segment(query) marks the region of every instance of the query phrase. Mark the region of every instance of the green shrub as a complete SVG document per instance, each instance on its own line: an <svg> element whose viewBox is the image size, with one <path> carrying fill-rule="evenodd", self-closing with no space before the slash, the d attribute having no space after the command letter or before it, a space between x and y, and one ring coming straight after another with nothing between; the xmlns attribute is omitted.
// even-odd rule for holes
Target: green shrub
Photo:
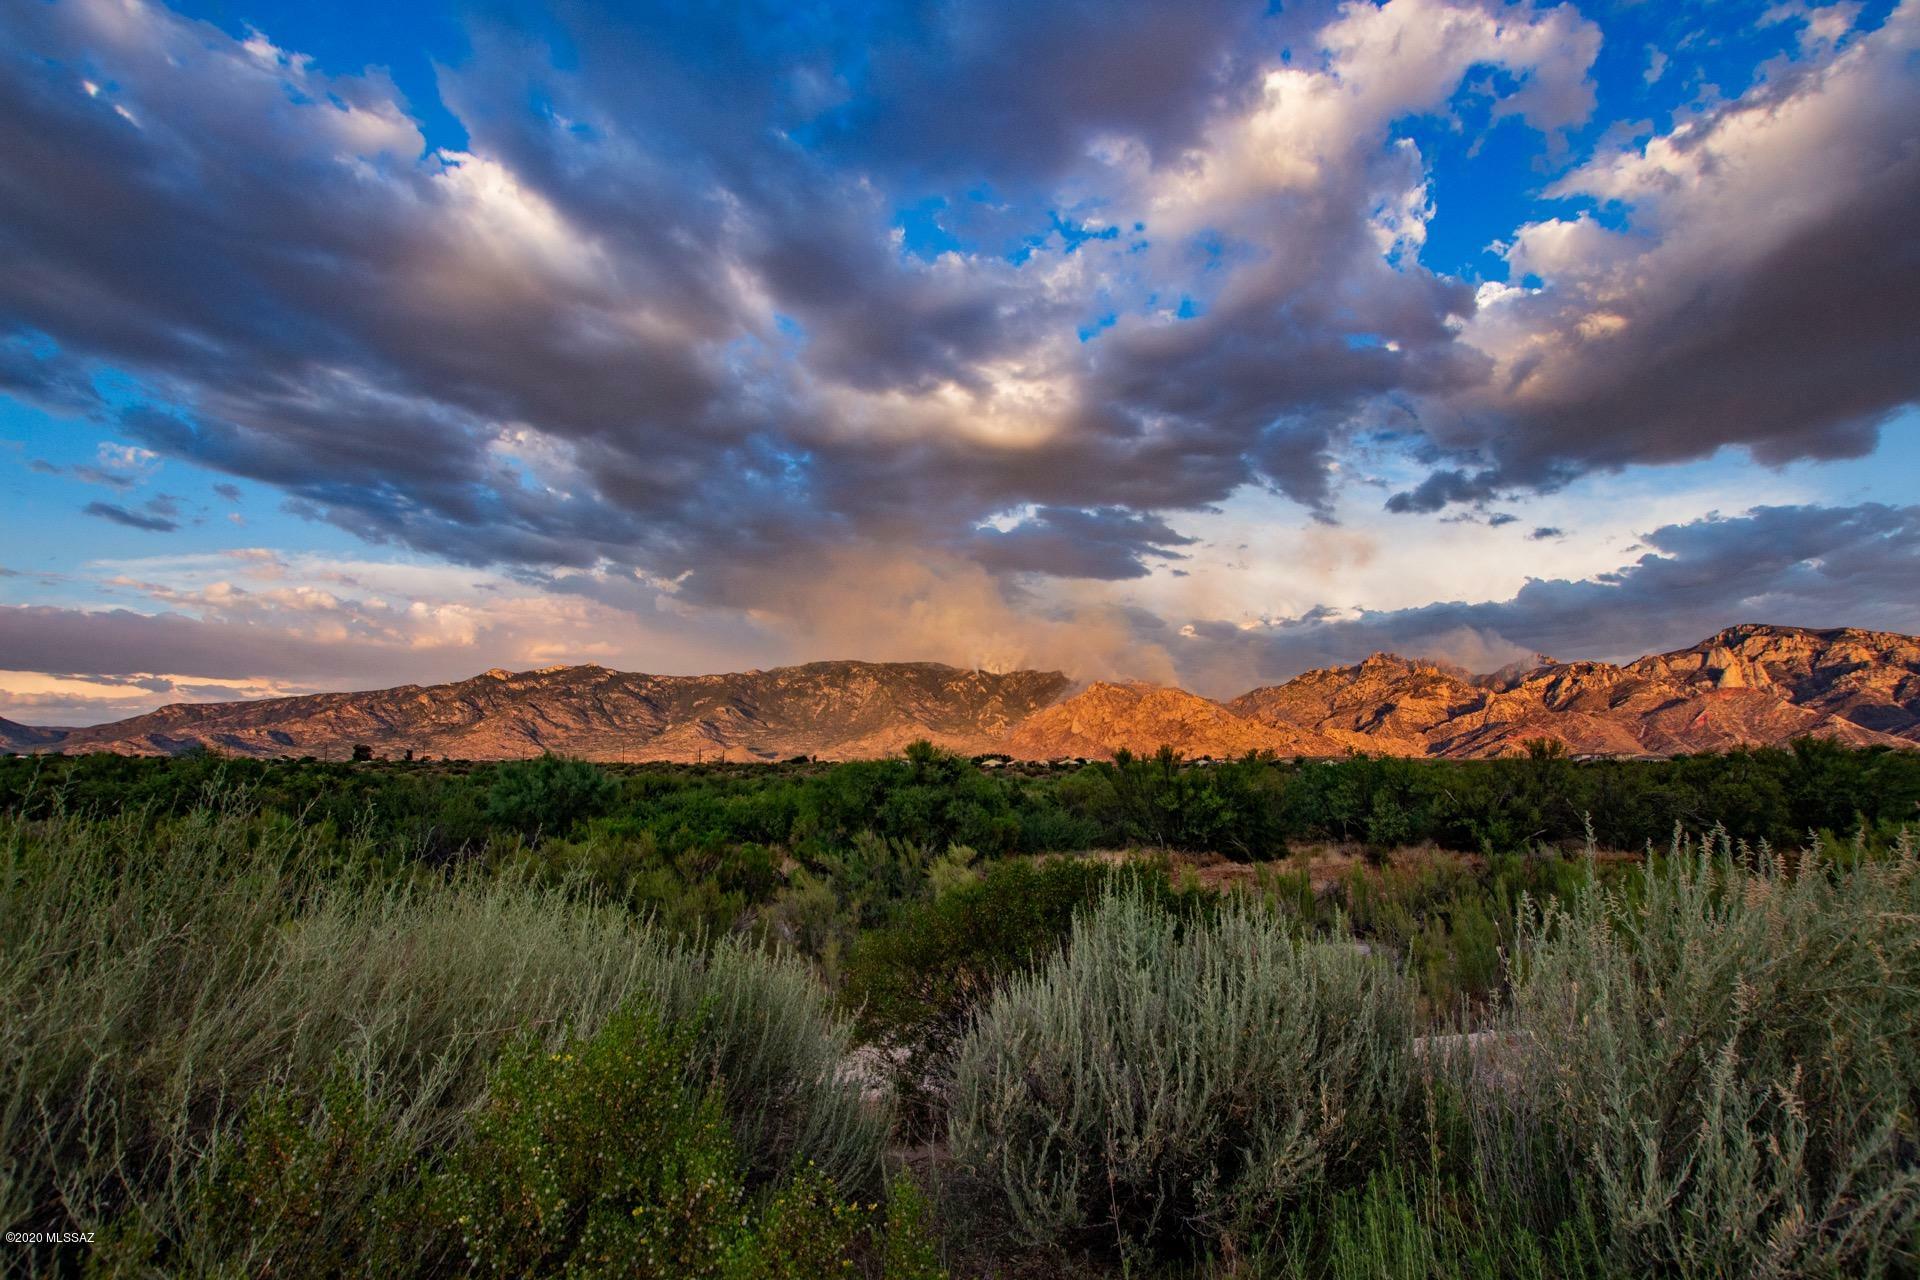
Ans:
<svg viewBox="0 0 1920 1280"><path fill-rule="evenodd" d="M548 1051L534 1039L520 1042L506 1051L467 1139L456 1149L430 1195L434 1215L456 1235L472 1272L495 1277L620 1275L675 1280L720 1276L740 1244L743 1188L720 1096L690 1083L687 1068L702 1030L696 1018L666 1029L651 1010L636 1004L616 1013L594 1036Z"/></svg>
<svg viewBox="0 0 1920 1280"><path fill-rule="evenodd" d="M810 1161L848 1195L872 1195L880 1188L881 1157L891 1123L890 1098L869 1096L869 1085L849 1071L853 1028L835 1012L831 997L805 962L789 953L769 954L745 937L729 937L704 948L681 942L637 989L650 995L672 1018L701 1017L700 1062L718 1081L752 1188Z"/></svg>
<svg viewBox="0 0 1920 1280"><path fill-rule="evenodd" d="M931 1210L925 1197L910 1177L903 1173L893 1177L888 1188L884 1246L881 1262L882 1280L941 1280L947 1273L940 1262L938 1249L931 1232Z"/></svg>
<svg viewBox="0 0 1920 1280"><path fill-rule="evenodd" d="M1265 1243L1256 1253L1260 1273L1319 1280L1628 1280L1609 1271L1600 1259L1591 1221L1569 1222L1548 1236L1537 1235L1524 1220L1494 1212L1471 1189L1389 1164L1376 1171L1362 1187L1337 1194L1295 1217L1285 1235Z"/></svg>
<svg viewBox="0 0 1920 1280"><path fill-rule="evenodd" d="M767 1203L756 1230L735 1259L728 1275L739 1280L823 1280L848 1273L863 1238L876 1226L872 1209L842 1199L832 1181L813 1166L806 1166L780 1185Z"/></svg>
<svg viewBox="0 0 1920 1280"><path fill-rule="evenodd" d="M498 766L487 800L487 817L498 825L529 835L566 836L578 822L605 813L612 805L619 790L615 782L592 763L546 753L533 760Z"/></svg>
<svg viewBox="0 0 1920 1280"><path fill-rule="evenodd" d="M957 1159L983 1181L1019 1238L1034 1244L1081 1242L1180 1251L1244 1243L1300 1195L1359 1176L1394 1131L1406 1103L1411 1003L1395 972L1343 945L1297 944L1279 916L1243 903L1227 905L1215 919L1185 923L1138 895L1119 893L1076 922L1066 951L1030 976L1014 978L991 1000L958 1052L949 1132Z"/></svg>
<svg viewBox="0 0 1920 1280"><path fill-rule="evenodd" d="M1185 766L1179 754L1164 745L1154 756L1140 759L1121 749L1110 765L1098 766L1110 780L1117 815L1127 839L1163 848L1220 852L1244 860L1267 858L1283 854L1283 775L1272 759L1262 760L1250 754L1243 760L1202 767Z"/></svg>
<svg viewBox="0 0 1920 1280"><path fill-rule="evenodd" d="M1498 1061L1472 1081L1482 1136L1480 1164L1501 1195L1544 1202L1543 1216L1578 1205L1603 1224L1611 1260L1626 1273L1724 1277L1882 1274L1896 1262L1911 1269L1920 1197L1920 862L1907 844L1890 860L1838 872L1812 851L1791 875L1783 860L1757 855L1746 868L1738 850L1724 841L1716 848L1676 849L1634 899L1596 886L1580 892L1564 910L1531 910L1522 917L1513 1010Z"/></svg>
<svg viewBox="0 0 1920 1280"><path fill-rule="evenodd" d="M198 1168L188 1216L169 1241L141 1231L137 1213L117 1224L113 1244L88 1261L95 1274L138 1274L161 1269L177 1274L229 1273L286 1280L354 1275L400 1275L434 1267L444 1254L446 1241L423 1220L422 1163L405 1132L344 1066L328 1079L315 1106L286 1086L261 1091L234 1133L221 1135L212 1154Z"/></svg>

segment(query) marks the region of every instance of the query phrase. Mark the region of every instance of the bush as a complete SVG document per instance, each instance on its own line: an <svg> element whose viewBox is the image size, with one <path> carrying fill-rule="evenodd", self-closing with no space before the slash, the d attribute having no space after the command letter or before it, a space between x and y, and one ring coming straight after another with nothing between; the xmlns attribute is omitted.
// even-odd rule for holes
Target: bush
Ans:
<svg viewBox="0 0 1920 1280"><path fill-rule="evenodd" d="M1250 754L1243 760L1206 767L1183 766L1180 755L1164 745L1154 756L1140 759L1121 749L1110 765L1100 767L1110 780L1117 812L1127 838L1162 848L1221 852L1242 860L1269 858L1283 853L1283 774L1271 758L1263 760Z"/></svg>
<svg viewBox="0 0 1920 1280"><path fill-rule="evenodd" d="M458 1238L468 1265L475 1274L502 1277L565 1274L689 1280L721 1276L741 1242L742 1184L719 1095L693 1085L686 1075L701 1029L696 1019L667 1030L649 1008L633 1005L618 1013L592 1037L549 1052L532 1039L513 1046L497 1066L488 1099L430 1195L433 1212Z"/></svg>
<svg viewBox="0 0 1920 1280"><path fill-rule="evenodd" d="M849 1275L864 1260L885 1280L933 1280L940 1275L911 1185L895 1182L884 1218L877 1203L850 1202L812 1161L774 1182L756 1209L702 1040L713 1030L703 1015L665 1023L647 1001L631 1001L591 1035L548 1046L539 1036L521 1037L497 1058L485 1097L447 1152L414 1150L401 1136L405 1129L344 1070L335 1074L315 1109L285 1086L265 1090L236 1137L223 1139L196 1179L193 1215L168 1243L132 1219L111 1233L88 1263L99 1274L230 1274L280 1278L470 1274L509 1277L558 1275L779 1280Z"/></svg>
<svg viewBox="0 0 1920 1280"><path fill-rule="evenodd" d="M1539 1204L1542 1218L1579 1208L1603 1224L1610 1258L1624 1273L1699 1276L1881 1275L1895 1262L1912 1268L1920 1197L1920 861L1906 844L1892 860L1838 872L1813 851L1791 875L1785 861L1721 841L1715 849L1677 847L1663 868L1651 871L1637 900L1594 886L1578 892L1563 910L1532 910L1522 917L1512 1012L1500 1061L1473 1081L1484 1168L1495 1192Z"/></svg>
<svg viewBox="0 0 1920 1280"><path fill-rule="evenodd" d="M309 831L236 812L199 812L157 823L131 812L112 820L0 818L0 1198L0 1223L12 1230L98 1230L127 1211L157 1237L171 1237L194 1215L195 1171L211 1142L234 1127L260 1090L280 1086L310 1109L340 1065L380 1088L387 1120L416 1153L446 1146L481 1099L499 1049L525 1030L554 1045L573 1028L590 1035L625 1000L642 996L675 1020L705 1010L699 1070L717 1077L752 1186L810 1158L852 1194L877 1189L887 1116L844 1071L850 1032L805 964L730 938L708 948L666 939L626 913L509 876L485 880L478 869L385 882L324 873Z"/></svg>
<svg viewBox="0 0 1920 1280"><path fill-rule="evenodd" d="M213 1154L199 1167L189 1216L167 1251L167 1270L177 1274L231 1273L291 1280L349 1275L399 1275L430 1269L444 1259L446 1242L424 1218L420 1153L407 1141L405 1129L368 1094L364 1083L343 1066L329 1078L315 1107L286 1086L265 1090L257 1097L235 1135L222 1135ZM138 1216L123 1221L110 1244L89 1259L93 1270L105 1274L132 1274L153 1269L163 1242L138 1230Z"/></svg>
<svg viewBox="0 0 1920 1280"><path fill-rule="evenodd" d="M619 788L602 770L585 761L548 754L529 761L501 765L495 772L487 803L487 817L498 825L529 835L566 836L579 821L604 814L613 804Z"/></svg>
<svg viewBox="0 0 1920 1280"><path fill-rule="evenodd" d="M1536 1235L1525 1222L1492 1211L1466 1187L1390 1164L1375 1172L1363 1187L1337 1194L1290 1222L1288 1235L1260 1250L1261 1273L1340 1280L1598 1280L1617 1280L1599 1259L1591 1221L1568 1222L1549 1236Z"/></svg>
<svg viewBox="0 0 1920 1280"><path fill-rule="evenodd" d="M1058 859L1039 862L1023 860L993 864L977 879L907 909L896 924L860 935L845 967L842 1000L856 1012L859 1037L880 1049L911 1122L925 1126L941 1115L954 1052L980 1007L1004 979L1047 957L1066 940L1076 912L1099 901L1105 889L1120 881L1172 910L1193 911L1204 898L1199 892L1177 892L1168 887L1167 869L1158 863L1122 868L1087 859Z"/></svg>
<svg viewBox="0 0 1920 1280"><path fill-rule="evenodd" d="M980 1178L1020 1238L1034 1245L1075 1241L1188 1253L1205 1244L1232 1249L1273 1224L1277 1213L1303 1193L1360 1176L1394 1131L1406 1101L1411 999L1395 972L1343 945L1301 944L1289 937L1279 917L1248 904L1229 905L1213 920L1184 923L1136 894L1116 894L1075 923L1067 950L1031 976L1013 979L993 998L958 1052L949 1131L957 1159Z"/></svg>

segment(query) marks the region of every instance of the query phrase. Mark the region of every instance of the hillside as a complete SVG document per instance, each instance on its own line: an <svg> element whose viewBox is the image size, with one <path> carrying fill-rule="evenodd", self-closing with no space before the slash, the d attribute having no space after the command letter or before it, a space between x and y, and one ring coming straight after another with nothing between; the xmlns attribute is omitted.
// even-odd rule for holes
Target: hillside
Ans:
<svg viewBox="0 0 1920 1280"><path fill-rule="evenodd" d="M174 705L140 717L71 733L59 749L167 755L198 747L243 754L345 757L357 743L383 754L485 759L528 757L549 751L601 759L702 760L769 760L804 754L849 758L888 754L921 737L965 753L993 749L1014 725L1068 689L1061 673L964 671L940 665L824 662L763 671L691 677L623 673L592 665L513 673L497 669L457 683L235 703Z"/></svg>
<svg viewBox="0 0 1920 1280"><path fill-rule="evenodd" d="M1802 736L1830 737L1856 745L1911 745L1920 739L1920 644L1910 637L1849 629L1824 631L1750 625L1730 628L1690 648L1650 656L1622 666L1603 662L1545 662L1526 672L1507 670L1476 679L1434 663L1378 653L1356 666L1309 672L1281 685L1250 691L1227 705L1260 722L1365 738L1369 749L1397 754L1472 757L1519 753L1535 738L1561 742L1572 754L1663 755L1726 749L1745 744L1780 744Z"/></svg>
<svg viewBox="0 0 1920 1280"><path fill-rule="evenodd" d="M925 663L826 662L721 675L665 676L618 672L590 664L513 673L498 669L455 683L238 703L179 704L124 721L78 730L49 730L0 721L0 749L172 754L199 748L250 755L343 758L359 743L383 754L482 759L518 758L550 751L611 760L777 760L799 755L846 759L888 755L918 737L966 754L1001 750L1022 758L1104 757L1121 748L1148 754L1164 744L1191 756L1270 751L1283 756L1335 756L1349 751L1463 758L1521 753L1530 740L1551 739L1578 755L1671 755L1821 736L1859 745L1920 745L1920 640L1892 633L1744 625L1727 629L1696 645L1626 663L1541 661L1479 676L1437 662L1379 652L1354 665L1316 670L1220 703L1174 687L1101 681L1078 691L1061 672L988 673Z"/></svg>
<svg viewBox="0 0 1920 1280"><path fill-rule="evenodd" d="M0 748L18 751L25 751L49 745L61 740L69 732L62 729L35 727L17 723L0 717Z"/></svg>
<svg viewBox="0 0 1920 1280"><path fill-rule="evenodd" d="M1122 747L1138 755L1152 754L1165 744L1188 756L1239 756L1251 751L1271 751L1283 756L1343 754L1342 746L1324 735L1286 725L1268 725L1236 715L1225 706L1182 690L1138 682L1118 683L1099 682L1063 702L1036 713L1014 731L1006 750L1020 758L1109 757Z"/></svg>

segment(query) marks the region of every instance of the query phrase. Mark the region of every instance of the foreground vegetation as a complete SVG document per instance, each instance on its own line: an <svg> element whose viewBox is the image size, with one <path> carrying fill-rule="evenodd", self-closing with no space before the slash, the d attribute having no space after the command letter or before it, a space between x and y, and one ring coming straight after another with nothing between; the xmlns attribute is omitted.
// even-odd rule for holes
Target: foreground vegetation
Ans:
<svg viewBox="0 0 1920 1280"><path fill-rule="evenodd" d="M1072 771L989 772L927 748L871 765L609 770L562 760L482 767L0 759L0 1217L10 1232L91 1232L90 1245L8 1245L7 1267L108 1275L891 1276L1154 1273L1323 1277L1920 1275L1920 855L1901 829L1920 793L1914 757L1809 744L1791 751L1600 766L1552 756L1473 764L1124 761ZM1649 857L1600 856L1652 815L1745 794L1771 817L1733 806L1699 839L1667 832ZM1537 828L1569 800L1632 796L1645 811ZM1311 844L1390 807L1329 878ZM1196 846L1259 864L1225 890L1192 874Z"/></svg>

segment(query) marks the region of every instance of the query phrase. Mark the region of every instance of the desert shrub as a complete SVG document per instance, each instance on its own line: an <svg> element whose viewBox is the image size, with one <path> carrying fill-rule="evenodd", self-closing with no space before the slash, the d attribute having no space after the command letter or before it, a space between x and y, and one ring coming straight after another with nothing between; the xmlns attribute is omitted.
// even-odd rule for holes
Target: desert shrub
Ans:
<svg viewBox="0 0 1920 1280"><path fill-rule="evenodd" d="M509 1047L495 1071L488 1097L430 1193L433 1216L456 1235L468 1266L478 1275L509 1277L556 1274L697 1280L721 1275L740 1242L743 1190L721 1097L686 1078L701 1029L697 1017L669 1028L645 1005L621 1009L593 1036L551 1049L530 1038Z"/></svg>
<svg viewBox="0 0 1920 1280"><path fill-rule="evenodd" d="M310 1104L342 1063L360 1080L380 1082L387 1121L417 1151L444 1147L479 1101L500 1046L525 1031L546 1039L595 1030L623 1000L644 995L674 1018L707 1008L703 1070L718 1076L750 1183L766 1181L798 1159L813 1159L852 1194L876 1185L886 1117L843 1072L850 1034L803 961L763 953L742 938L705 947L669 940L626 912L514 877L467 872L383 881L323 873L309 831L236 812L196 811L180 819L0 818L0 1220L10 1229L97 1229L126 1212L161 1237L192 1216L196 1166L216 1136L233 1128L260 1089L279 1085Z"/></svg>
<svg viewBox="0 0 1920 1280"><path fill-rule="evenodd" d="M872 1208L844 1201L831 1181L809 1165L779 1186L766 1205L756 1231L737 1256L728 1275L742 1280L825 1280L848 1270L863 1238L873 1226Z"/></svg>
<svg viewBox="0 0 1920 1280"><path fill-rule="evenodd" d="M148 1230L137 1208L117 1221L88 1263L95 1275L230 1274L293 1280L351 1275L402 1275L433 1268L445 1255L446 1238L424 1220L422 1155L362 1082L343 1066L328 1078L315 1104L285 1086L263 1089L233 1132L217 1135L212 1153L195 1169L185 1217L167 1240Z"/></svg>
<svg viewBox="0 0 1920 1280"><path fill-rule="evenodd" d="M496 770L487 798L486 817L500 826L526 834L566 836L578 822L607 812L618 794L618 786L606 773L587 761L547 754L532 760L501 765Z"/></svg>
<svg viewBox="0 0 1920 1280"><path fill-rule="evenodd" d="M931 1208L926 1197L908 1175L900 1173L888 1183L884 1244L880 1267L883 1280L939 1280L946 1275L933 1234Z"/></svg>
<svg viewBox="0 0 1920 1280"><path fill-rule="evenodd" d="M1542 1217L1578 1208L1602 1223L1610 1260L1625 1273L1716 1277L1866 1275L1911 1266L1920 1199L1920 865L1909 843L1888 860L1837 871L1816 850L1801 857L1796 874L1761 850L1748 857L1725 840L1675 850L1632 897L1596 885L1577 893L1564 909L1529 910L1521 919L1512 1013L1497 1062L1472 1078L1483 1170L1496 1192L1543 1204Z"/></svg>
<svg viewBox="0 0 1920 1280"><path fill-rule="evenodd" d="M1279 916L1247 903L1229 904L1213 920L1183 922L1136 894L1115 894L1076 921L1066 950L1031 975L1012 979L993 997L957 1053L949 1131L956 1157L986 1184L1017 1236L1030 1243L1108 1243L1175 1251L1243 1243L1301 1195L1360 1175L1392 1134L1405 1105L1411 1008L1409 993L1394 971L1344 946L1296 942Z"/></svg>
<svg viewBox="0 0 1920 1280"><path fill-rule="evenodd" d="M911 1188L894 1187L890 1211L848 1200L813 1161L774 1181L756 1207L702 1040L710 1030L703 1012L668 1023L643 999L617 1010L593 1035L553 1043L529 1034L506 1047L495 1062L484 1098L447 1150L414 1150L360 1081L336 1072L315 1108L287 1087L268 1088L197 1176L193 1212L173 1241L164 1243L130 1221L89 1261L97 1274L228 1274L278 1278L418 1275L720 1277L737 1280L841 1276L863 1262L867 1274L922 1280L941 1274L931 1256Z"/></svg>
<svg viewBox="0 0 1920 1280"><path fill-rule="evenodd" d="M1285 849L1282 821L1284 775L1276 764L1251 756L1239 761L1201 767L1184 766L1180 755L1164 746L1152 757L1137 758L1122 749L1110 765L1098 766L1109 779L1120 829L1126 839L1164 848L1221 852L1244 860L1276 856Z"/></svg>
<svg viewBox="0 0 1920 1280"><path fill-rule="evenodd" d="M859 1038L881 1050L911 1123L919 1127L938 1121L955 1050L978 1009L1004 979L1051 955L1067 938L1075 913L1093 904L1117 881L1170 910L1197 912L1207 895L1171 889L1165 865L1150 862L1121 868L1093 860L1061 858L1039 862L1020 860L992 864L975 880L905 909L897 923L860 935L843 970L842 1000L856 1015Z"/></svg>
<svg viewBox="0 0 1920 1280"><path fill-rule="evenodd" d="M848 1195L868 1195L879 1189L881 1155L892 1117L886 1099L866 1096L867 1084L848 1073L853 1028L834 1011L830 995L803 961L789 953L769 955L750 939L734 935L706 947L677 943L638 989L651 995L672 1018L700 1013L706 1068L717 1078L752 1187L809 1160Z"/></svg>

